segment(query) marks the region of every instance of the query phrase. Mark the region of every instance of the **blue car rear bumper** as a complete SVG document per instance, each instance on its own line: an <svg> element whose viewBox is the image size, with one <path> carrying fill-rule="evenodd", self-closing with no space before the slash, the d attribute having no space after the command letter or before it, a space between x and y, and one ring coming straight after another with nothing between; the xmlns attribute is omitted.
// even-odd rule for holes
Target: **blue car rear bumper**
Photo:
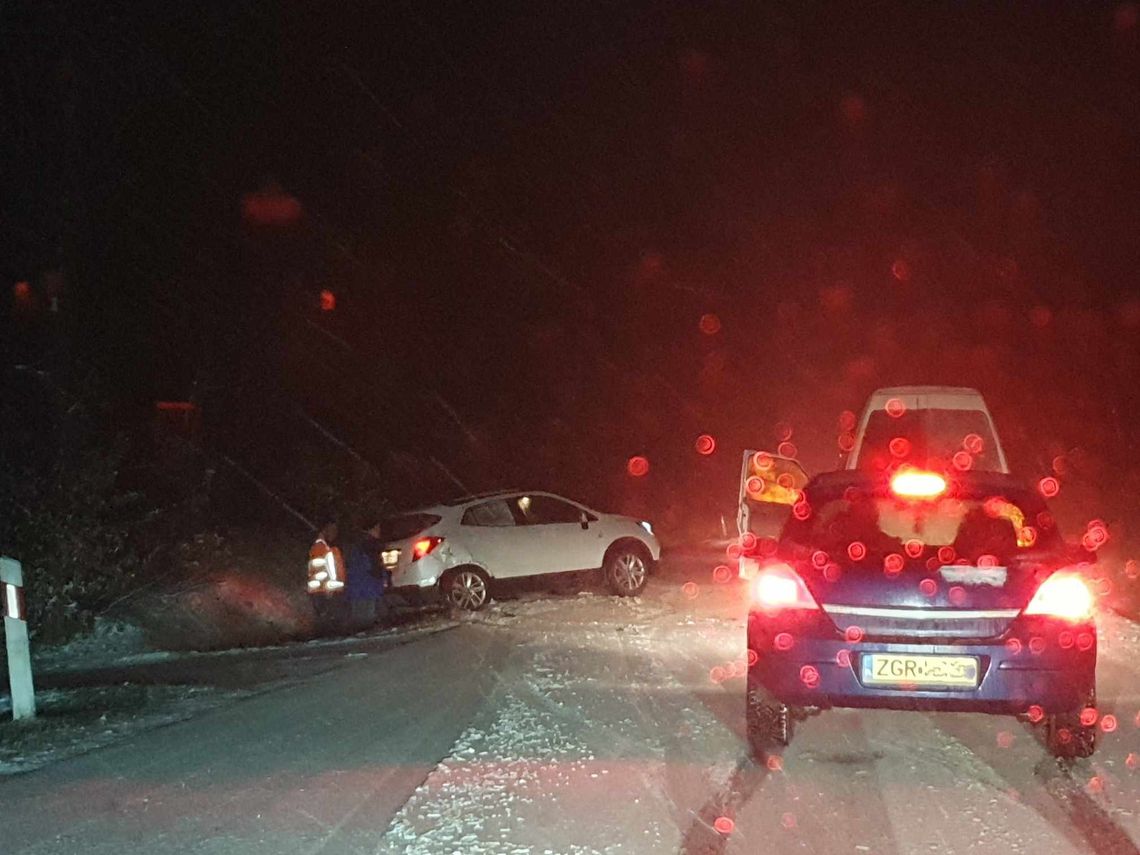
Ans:
<svg viewBox="0 0 1140 855"><path fill-rule="evenodd" d="M771 627L764 627L762 619L749 621L749 647L756 655L750 655L749 690L764 688L774 698L788 705L806 707L863 707L1021 714L1036 704L1045 713L1073 711L1086 704L1095 685L1096 644L1095 627L1091 624L1075 627L1050 621L1022 621L997 641L925 642L859 640L853 643L820 625L814 633L806 626L791 635L792 647L780 650ZM875 653L970 656L977 658L979 684L974 688L935 689L903 684L887 686L867 684L863 676L863 657ZM1075 638L1083 635L1082 644L1058 642L1058 637L1066 631Z"/></svg>

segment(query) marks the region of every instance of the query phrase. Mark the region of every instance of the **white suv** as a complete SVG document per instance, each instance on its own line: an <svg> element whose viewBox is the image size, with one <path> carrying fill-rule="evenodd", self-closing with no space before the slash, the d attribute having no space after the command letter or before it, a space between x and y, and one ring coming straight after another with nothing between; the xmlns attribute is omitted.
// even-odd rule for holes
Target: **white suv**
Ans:
<svg viewBox="0 0 1140 855"><path fill-rule="evenodd" d="M655 562L660 558L660 546L648 522L629 517L598 512L571 500L545 492L504 491L473 496L396 516L381 523L382 565L391 572L393 589L437 589L450 604L469 611L482 608L490 598L490 581L601 569L609 589L619 596L639 595Z"/></svg>

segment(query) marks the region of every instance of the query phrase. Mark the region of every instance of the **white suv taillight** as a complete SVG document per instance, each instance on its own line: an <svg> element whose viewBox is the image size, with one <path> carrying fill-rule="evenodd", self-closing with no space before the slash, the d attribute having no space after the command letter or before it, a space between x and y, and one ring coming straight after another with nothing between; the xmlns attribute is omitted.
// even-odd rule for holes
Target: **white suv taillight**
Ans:
<svg viewBox="0 0 1140 855"><path fill-rule="evenodd" d="M444 541L443 537L436 536L420 538L412 545L411 561L414 562L430 554Z"/></svg>
<svg viewBox="0 0 1140 855"><path fill-rule="evenodd" d="M771 611L790 609L816 609L817 605L800 576L786 563L773 563L762 567L751 584L752 599L755 605L764 610Z"/></svg>
<svg viewBox="0 0 1140 855"><path fill-rule="evenodd" d="M1061 571L1047 578L1037 591L1025 610L1025 614L1054 616L1075 622L1090 619L1093 611L1093 596L1088 586L1080 576L1075 573Z"/></svg>

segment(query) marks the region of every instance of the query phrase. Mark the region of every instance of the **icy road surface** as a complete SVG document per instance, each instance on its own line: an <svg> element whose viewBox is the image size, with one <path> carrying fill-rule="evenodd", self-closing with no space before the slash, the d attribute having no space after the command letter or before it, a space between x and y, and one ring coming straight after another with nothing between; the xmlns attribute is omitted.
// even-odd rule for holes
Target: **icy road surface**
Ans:
<svg viewBox="0 0 1140 855"><path fill-rule="evenodd" d="M638 601L623 601L596 594L510 599L449 628L396 647L371 647L319 659L311 674L297 672L307 660L295 657L289 679L202 715L0 783L0 853L20 853L460 853L933 853L1135 853L1140 839L1140 630L1118 617L1104 617L1100 686L1102 712L1117 717L1096 758L1066 767L1047 757L1033 729L1013 719L973 715L836 710L807 720L782 758L759 765L750 760L743 738L743 603L736 583L717 585L702 562L673 562Z"/></svg>

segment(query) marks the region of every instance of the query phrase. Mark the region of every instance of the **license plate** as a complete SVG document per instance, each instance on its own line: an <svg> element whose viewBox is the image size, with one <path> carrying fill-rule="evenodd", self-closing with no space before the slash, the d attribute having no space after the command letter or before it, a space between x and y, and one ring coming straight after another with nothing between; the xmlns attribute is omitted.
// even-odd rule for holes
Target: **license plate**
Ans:
<svg viewBox="0 0 1140 855"><path fill-rule="evenodd" d="M862 658L862 682L868 685L965 687L972 688L978 686L978 661L976 657L902 654L865 654Z"/></svg>
<svg viewBox="0 0 1140 855"><path fill-rule="evenodd" d="M381 552L382 563L386 566L393 566L398 563L400 552L397 548L392 550L386 550Z"/></svg>

